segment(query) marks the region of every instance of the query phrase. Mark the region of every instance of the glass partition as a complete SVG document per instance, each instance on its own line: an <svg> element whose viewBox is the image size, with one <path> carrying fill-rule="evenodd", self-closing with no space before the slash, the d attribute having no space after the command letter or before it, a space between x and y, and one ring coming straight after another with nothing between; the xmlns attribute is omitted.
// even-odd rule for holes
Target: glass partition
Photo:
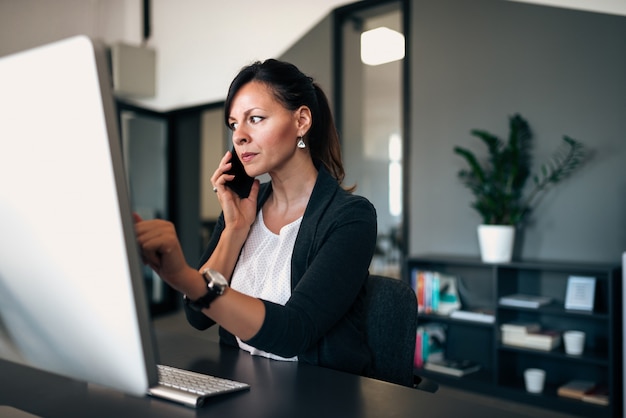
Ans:
<svg viewBox="0 0 626 418"><path fill-rule="evenodd" d="M340 67L338 85L338 124L341 135L346 172L346 185L357 184L356 193L367 197L376 207L378 218L378 249L370 270L376 274L399 277L404 250L403 229L403 175L404 149L403 63L405 46L403 24L403 1L382 2L374 6L361 6L357 3L353 9L340 16Z"/></svg>

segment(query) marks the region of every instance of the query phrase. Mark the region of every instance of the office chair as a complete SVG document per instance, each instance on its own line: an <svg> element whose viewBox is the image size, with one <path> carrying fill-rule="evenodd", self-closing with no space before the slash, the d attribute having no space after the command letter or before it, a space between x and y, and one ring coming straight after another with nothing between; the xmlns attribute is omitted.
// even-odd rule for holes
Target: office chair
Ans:
<svg viewBox="0 0 626 418"><path fill-rule="evenodd" d="M439 388L435 382L414 375L413 369L417 323L417 301L415 293L407 283L397 279L375 275L370 275L366 283L366 323L367 341L373 355L373 364L369 373L369 377L419 389L434 393Z"/></svg>

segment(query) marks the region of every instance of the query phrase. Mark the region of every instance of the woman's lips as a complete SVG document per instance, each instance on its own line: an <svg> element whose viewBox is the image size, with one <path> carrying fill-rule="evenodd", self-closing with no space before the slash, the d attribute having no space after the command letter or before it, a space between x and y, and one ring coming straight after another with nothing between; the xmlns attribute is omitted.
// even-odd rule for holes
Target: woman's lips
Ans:
<svg viewBox="0 0 626 418"><path fill-rule="evenodd" d="M244 162L249 162L254 158L256 154L248 152L241 154L241 161Z"/></svg>

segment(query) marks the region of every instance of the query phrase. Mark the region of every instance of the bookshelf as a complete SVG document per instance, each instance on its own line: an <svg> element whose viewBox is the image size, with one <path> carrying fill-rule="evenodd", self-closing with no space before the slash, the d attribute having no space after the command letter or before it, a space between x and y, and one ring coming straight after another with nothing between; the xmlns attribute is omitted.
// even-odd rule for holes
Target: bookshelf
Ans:
<svg viewBox="0 0 626 418"><path fill-rule="evenodd" d="M621 354L622 340L621 269L619 265L538 261L516 261L504 264L486 264L475 258L437 255L407 257L403 278L410 283L416 283L416 271L436 272L447 277L456 277L461 309L492 311L495 317L493 323L455 318L432 311L418 313L420 324L436 323L443 324L446 329L445 358L471 361L481 364L480 371L460 377L451 376L420 368L416 373L444 384L506 398L568 413L600 417L622 416L622 359ZM583 355L567 355L562 343L552 350L540 350L502 344L501 325L512 322L538 322L542 328L563 332L570 329L581 330L587 334ZM575 379L590 380L607 385L609 390L609 405L599 405L557 395L558 388ZM572 276L595 277L594 305L592 311L576 311L564 309L568 279ZM550 303L534 308L499 305L499 298L514 294L524 294L550 298ZM546 371L544 391L540 394L532 394L525 391L523 373L526 368L540 368Z"/></svg>

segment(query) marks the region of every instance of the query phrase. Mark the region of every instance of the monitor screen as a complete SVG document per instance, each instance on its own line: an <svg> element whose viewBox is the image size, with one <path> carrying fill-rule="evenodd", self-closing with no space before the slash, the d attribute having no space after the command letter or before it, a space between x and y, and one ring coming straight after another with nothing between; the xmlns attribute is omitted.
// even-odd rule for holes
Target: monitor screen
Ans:
<svg viewBox="0 0 626 418"><path fill-rule="evenodd" d="M142 396L157 380L156 362L139 256L135 239L105 47L87 37L79 36L0 58L0 357L47 371Z"/></svg>

